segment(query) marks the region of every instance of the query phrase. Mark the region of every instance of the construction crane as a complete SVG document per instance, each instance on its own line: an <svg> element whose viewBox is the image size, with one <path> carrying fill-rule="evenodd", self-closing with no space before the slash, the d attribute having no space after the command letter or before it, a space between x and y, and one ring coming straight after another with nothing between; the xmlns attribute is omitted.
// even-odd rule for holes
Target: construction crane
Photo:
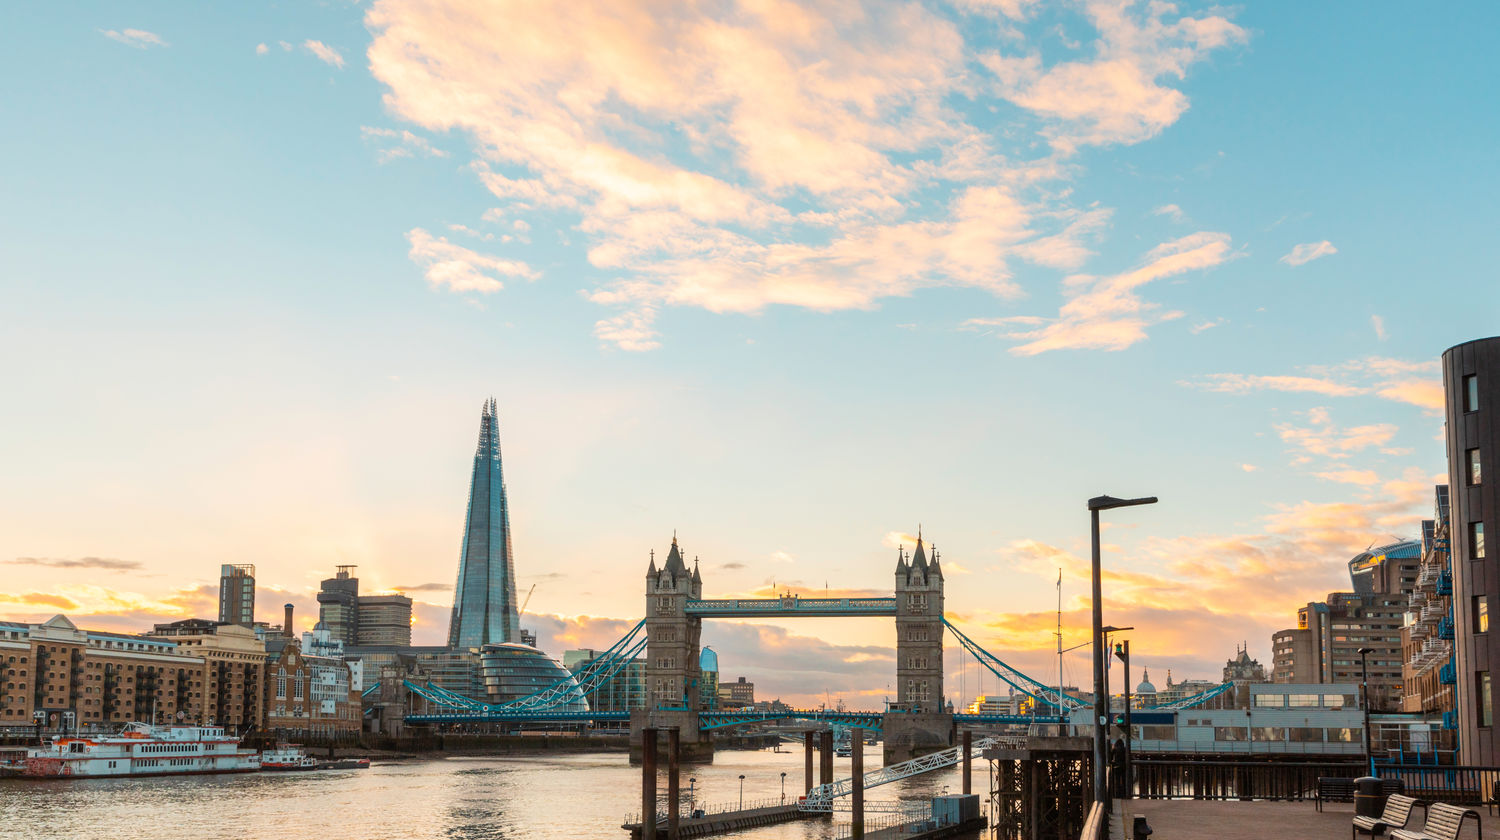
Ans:
<svg viewBox="0 0 1500 840"><path fill-rule="evenodd" d="M537 585L534 583L529 591L518 612L518 616L524 613L534 592Z"/></svg>

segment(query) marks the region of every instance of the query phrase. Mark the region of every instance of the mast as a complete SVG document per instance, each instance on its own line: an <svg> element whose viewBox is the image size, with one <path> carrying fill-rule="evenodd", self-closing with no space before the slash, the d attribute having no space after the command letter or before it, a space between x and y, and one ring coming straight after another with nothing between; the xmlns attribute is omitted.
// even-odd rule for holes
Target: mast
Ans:
<svg viewBox="0 0 1500 840"><path fill-rule="evenodd" d="M1061 699L1063 695L1064 682L1063 671L1063 658L1061 620L1062 596L1061 590L1062 576L1062 569L1059 567L1059 576L1056 585L1057 589L1056 640L1058 664L1058 686L1056 699L1056 708L1060 716L1062 708Z"/></svg>

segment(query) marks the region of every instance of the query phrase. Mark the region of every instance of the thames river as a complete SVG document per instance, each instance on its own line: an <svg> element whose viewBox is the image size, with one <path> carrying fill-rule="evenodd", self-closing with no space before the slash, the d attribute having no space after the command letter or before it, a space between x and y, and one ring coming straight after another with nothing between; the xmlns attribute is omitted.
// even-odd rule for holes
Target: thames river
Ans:
<svg viewBox="0 0 1500 840"><path fill-rule="evenodd" d="M374 764L369 770L101 780L0 780L0 838L67 838L71 840L204 840L256 838L338 840L395 840L407 838L593 838L623 840L629 836L620 828L627 814L639 810L640 772L622 753L419 759ZM720 751L712 764L683 767L684 796L692 777L698 804L738 803L742 773L745 801L779 799L784 771L788 801L794 801L804 771L800 748L792 752ZM955 794L961 786L955 767L869 790L867 800L925 800L947 788ZM818 819L753 829L727 836L749 840L831 838L843 835L828 819ZM986 764L975 760L974 788L984 802L988 785ZM867 771L879 765L879 746L868 748ZM836 760L836 777L849 776L849 759Z"/></svg>

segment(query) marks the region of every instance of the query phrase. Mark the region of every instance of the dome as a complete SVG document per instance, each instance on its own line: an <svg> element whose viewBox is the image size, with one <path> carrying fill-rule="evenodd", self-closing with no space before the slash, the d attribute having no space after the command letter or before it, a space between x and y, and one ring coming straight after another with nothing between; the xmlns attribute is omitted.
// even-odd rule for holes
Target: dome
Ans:
<svg viewBox="0 0 1500 840"><path fill-rule="evenodd" d="M1150 694L1154 694L1158 693L1156 687L1149 681L1149 670L1143 670L1143 678L1135 690L1136 695Z"/></svg>
<svg viewBox="0 0 1500 840"><path fill-rule="evenodd" d="M490 703L505 703L529 696L563 682L565 690L556 709L560 711L589 711L588 704L574 678L560 663L538 649L527 645L514 643L484 645L480 657L480 671L484 692L483 701Z"/></svg>

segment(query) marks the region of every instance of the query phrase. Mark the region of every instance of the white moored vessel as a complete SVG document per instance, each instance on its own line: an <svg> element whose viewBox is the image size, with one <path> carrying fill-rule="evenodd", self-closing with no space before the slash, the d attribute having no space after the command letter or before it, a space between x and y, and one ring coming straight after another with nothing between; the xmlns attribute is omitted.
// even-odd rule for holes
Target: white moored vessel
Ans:
<svg viewBox="0 0 1500 840"><path fill-rule="evenodd" d="M227 734L221 726L156 726L133 722L117 735L80 735L55 737L43 747L28 749L19 774L26 777L103 777L253 772L261 768L258 752L240 748L238 737Z"/></svg>

